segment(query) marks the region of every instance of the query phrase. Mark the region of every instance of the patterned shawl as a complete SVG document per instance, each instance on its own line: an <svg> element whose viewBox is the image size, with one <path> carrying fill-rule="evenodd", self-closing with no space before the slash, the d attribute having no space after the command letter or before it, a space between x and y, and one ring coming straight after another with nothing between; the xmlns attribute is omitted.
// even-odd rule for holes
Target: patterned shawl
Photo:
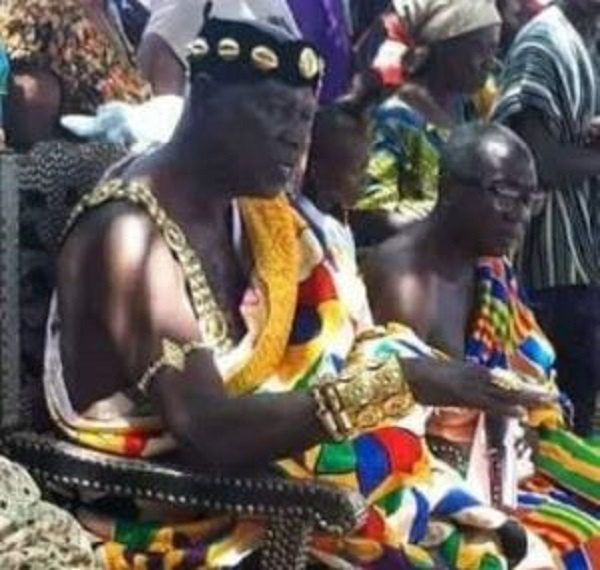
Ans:
<svg viewBox="0 0 600 570"><path fill-rule="evenodd" d="M527 526L546 539L562 556L566 568L574 570L597 569L600 558L600 449L584 441L562 427L561 416L555 408L535 411L528 419L532 425L539 427L539 449L535 459L536 475L522 486L519 498L520 518ZM508 260L500 258L481 259L477 272L478 292L477 314L466 347L466 356L470 360L492 368L501 368L517 372L531 382L544 385L554 381L554 369L555 355L551 345L536 321L532 312L525 303L513 270Z"/></svg>
<svg viewBox="0 0 600 570"><path fill-rule="evenodd" d="M284 197L274 200L252 200L241 203L244 227L252 245L255 274L241 309L249 335L238 345L216 359L227 389L232 395L262 392L278 393L306 389L324 373L339 373L350 354L381 358L400 356L406 358L433 357L437 354L405 327L395 325L357 341L360 332L371 325L364 290L357 275L351 245L343 240L343 232L331 232L331 222L301 198L293 208ZM432 552L457 570L506 569L509 559L548 566L549 554L535 536L528 534L514 519L481 503L456 473L431 459L423 440L425 413L417 406L414 413L400 421L390 421L343 443L326 442L277 464L284 476L306 479L316 478L359 491L369 503L368 522L354 535L341 538L322 536L315 541L315 552L332 567L347 568L349 564L363 568L435 568ZM102 552L108 569L130 568L134 559L159 568L170 568L165 560L177 560L178 568L195 568L203 562L210 567L225 566L259 544L263 528L260 521L239 521L230 529L221 521L190 521L189 525L173 524L168 520L142 525L136 520L117 521L104 530ZM64 401L52 400L53 414L68 436L79 439L83 418L65 414ZM46 375L46 389L51 391L62 381L56 370L54 376ZM120 185L119 199L128 199L127 188ZM86 438L86 445L102 444L102 439ZM60 323L55 322L49 333L59 335ZM127 454L127 448L115 446L112 451ZM154 432L138 428L137 436ZM107 201L109 192L96 191ZM121 418L122 428L132 418ZM96 429L102 432L101 422L96 421ZM96 207L102 200L91 200Z"/></svg>

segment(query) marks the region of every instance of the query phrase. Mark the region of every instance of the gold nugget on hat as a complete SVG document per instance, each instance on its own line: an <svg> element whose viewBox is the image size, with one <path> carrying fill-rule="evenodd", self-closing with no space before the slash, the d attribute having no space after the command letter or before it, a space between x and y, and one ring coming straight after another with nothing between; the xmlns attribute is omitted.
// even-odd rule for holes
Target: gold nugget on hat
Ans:
<svg viewBox="0 0 600 570"><path fill-rule="evenodd" d="M320 65L319 58L315 50L309 47L305 47L300 54L298 62L298 68L302 77L308 80L314 79L320 73Z"/></svg>
<svg viewBox="0 0 600 570"><path fill-rule="evenodd" d="M218 55L225 61L231 61L235 60L240 57L241 50L240 45L236 39L230 38L224 38L219 41L218 45L217 50Z"/></svg>
<svg viewBox="0 0 600 570"><path fill-rule="evenodd" d="M279 58L274 50L266 46L256 46L251 53L251 58L255 66L262 71L273 71L279 67Z"/></svg>
<svg viewBox="0 0 600 570"><path fill-rule="evenodd" d="M188 49L188 56L199 57L205 57L210 51L210 47L206 39L202 37L198 37L193 43L191 43Z"/></svg>

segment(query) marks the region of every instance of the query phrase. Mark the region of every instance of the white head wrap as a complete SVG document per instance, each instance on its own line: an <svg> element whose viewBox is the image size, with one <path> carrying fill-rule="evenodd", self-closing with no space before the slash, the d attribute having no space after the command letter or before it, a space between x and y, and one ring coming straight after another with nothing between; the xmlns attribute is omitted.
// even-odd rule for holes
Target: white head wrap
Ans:
<svg viewBox="0 0 600 570"><path fill-rule="evenodd" d="M501 24L501 16L497 9L495 0L393 0L393 5L400 18L406 23L412 40L418 45L425 45L453 38L489 26Z"/></svg>

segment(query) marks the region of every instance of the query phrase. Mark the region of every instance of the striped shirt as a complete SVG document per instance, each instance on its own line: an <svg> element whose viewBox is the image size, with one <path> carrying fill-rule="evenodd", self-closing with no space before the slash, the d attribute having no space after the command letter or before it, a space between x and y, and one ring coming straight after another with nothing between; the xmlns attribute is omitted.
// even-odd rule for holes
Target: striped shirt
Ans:
<svg viewBox="0 0 600 570"><path fill-rule="evenodd" d="M585 128L598 111L596 72L592 56L581 37L558 7L554 6L545 10L530 22L518 35L508 55L500 87L501 93L494 114L495 121L507 122L516 115L525 111L537 111L560 144L583 146ZM576 285L600 285L600 179L592 178L580 183L568 183L555 188L548 188L549 198L544 211L532 221L522 252L521 268L523 280L532 289Z"/></svg>

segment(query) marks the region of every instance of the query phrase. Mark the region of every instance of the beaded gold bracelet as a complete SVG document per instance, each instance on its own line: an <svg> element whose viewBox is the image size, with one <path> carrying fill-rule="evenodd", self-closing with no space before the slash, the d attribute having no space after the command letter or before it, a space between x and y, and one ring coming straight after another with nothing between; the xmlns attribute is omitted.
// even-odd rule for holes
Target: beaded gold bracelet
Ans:
<svg viewBox="0 0 600 570"><path fill-rule="evenodd" d="M162 341L162 353L160 357L151 364L141 377L137 384L137 388L142 394L147 395L150 384L158 372L163 368L171 368L181 372L185 369L185 362L188 355L193 352L208 346L198 341L194 341L183 344L180 344L165 337Z"/></svg>

